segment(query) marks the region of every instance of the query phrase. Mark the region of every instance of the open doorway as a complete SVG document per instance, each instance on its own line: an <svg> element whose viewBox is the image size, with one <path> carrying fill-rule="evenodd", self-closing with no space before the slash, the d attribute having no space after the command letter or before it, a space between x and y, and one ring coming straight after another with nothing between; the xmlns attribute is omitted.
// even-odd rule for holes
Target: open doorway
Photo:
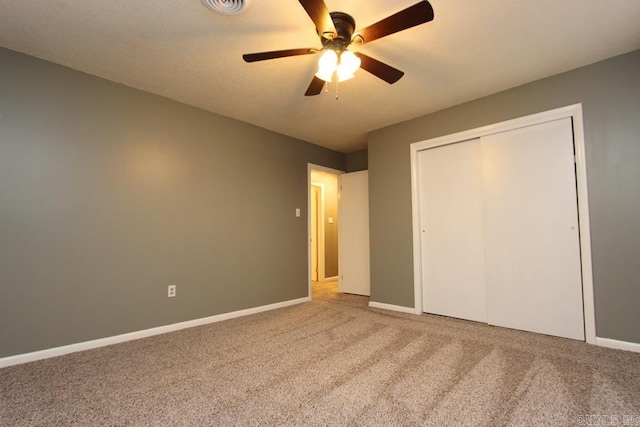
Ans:
<svg viewBox="0 0 640 427"><path fill-rule="evenodd" d="M310 164L308 177L309 235L309 296L313 295L311 287L313 282L326 282L338 280L338 195L339 191L338 182L338 176L344 172L337 170Z"/></svg>

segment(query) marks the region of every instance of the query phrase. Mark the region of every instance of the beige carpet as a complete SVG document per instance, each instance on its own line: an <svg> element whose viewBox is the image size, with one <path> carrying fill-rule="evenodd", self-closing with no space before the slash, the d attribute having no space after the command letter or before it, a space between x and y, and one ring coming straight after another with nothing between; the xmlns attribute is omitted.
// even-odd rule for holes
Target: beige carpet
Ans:
<svg viewBox="0 0 640 427"><path fill-rule="evenodd" d="M108 347L12 367L0 369L0 426L194 425L477 425L577 425L616 419L619 425L634 419L640 426L640 354L600 348L577 342L434 316L414 316L367 308L368 298L335 294L335 284L317 286L311 303Z"/></svg>

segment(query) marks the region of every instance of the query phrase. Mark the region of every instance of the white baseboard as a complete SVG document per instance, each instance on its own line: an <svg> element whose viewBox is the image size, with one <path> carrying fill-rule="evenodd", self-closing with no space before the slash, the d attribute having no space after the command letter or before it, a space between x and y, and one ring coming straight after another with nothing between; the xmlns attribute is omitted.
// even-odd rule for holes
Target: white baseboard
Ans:
<svg viewBox="0 0 640 427"><path fill-rule="evenodd" d="M369 303L369 307L382 309L411 314L421 314L416 312L415 308L400 306L389 304L370 301Z"/></svg>
<svg viewBox="0 0 640 427"><path fill-rule="evenodd" d="M640 353L640 343L636 343L616 340L613 339L596 337L595 344L599 346L623 350Z"/></svg>
<svg viewBox="0 0 640 427"><path fill-rule="evenodd" d="M39 351L0 358L0 368L68 354L144 338L176 331L184 329L213 323L272 310L286 307L307 302L311 300L310 296L297 299L281 302L263 306L226 313L212 316L144 330L63 346Z"/></svg>

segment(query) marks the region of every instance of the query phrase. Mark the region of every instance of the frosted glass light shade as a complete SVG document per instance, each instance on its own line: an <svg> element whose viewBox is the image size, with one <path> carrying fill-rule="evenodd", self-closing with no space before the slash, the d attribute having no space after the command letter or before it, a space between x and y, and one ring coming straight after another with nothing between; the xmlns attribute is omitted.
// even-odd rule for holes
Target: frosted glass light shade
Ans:
<svg viewBox="0 0 640 427"><path fill-rule="evenodd" d="M357 71L361 64L361 60L351 51L346 50L341 53L340 58L340 66L344 68L347 73L353 74Z"/></svg>
<svg viewBox="0 0 640 427"><path fill-rule="evenodd" d="M355 54L347 50L346 50L341 53L340 58L340 63L337 68L338 81L341 82L353 78L356 70L360 67L361 61Z"/></svg>
<svg viewBox="0 0 640 427"><path fill-rule="evenodd" d="M342 82L351 79L355 77L354 73L349 73L347 69L346 71L345 68L339 65L336 71L338 79L338 82Z"/></svg>
<svg viewBox="0 0 640 427"><path fill-rule="evenodd" d="M315 76L325 81L331 82L333 74L338 66L338 57L336 52L331 49L327 49L321 56L318 62L318 71Z"/></svg>

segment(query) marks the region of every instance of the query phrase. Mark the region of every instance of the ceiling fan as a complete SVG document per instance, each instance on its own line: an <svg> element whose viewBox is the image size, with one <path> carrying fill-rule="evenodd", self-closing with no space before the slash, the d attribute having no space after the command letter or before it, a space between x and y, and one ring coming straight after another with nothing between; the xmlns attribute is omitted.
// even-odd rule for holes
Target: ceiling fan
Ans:
<svg viewBox="0 0 640 427"><path fill-rule="evenodd" d="M353 53L347 49L352 44L364 44L389 35L433 20L434 16L433 8L428 1L424 0L365 28L355 31L355 19L344 12L329 12L323 0L298 0L315 25L323 48L302 48L244 54L243 59L247 62L253 62L286 57L311 54L323 52L319 62L319 71L313 78L304 96L311 96L318 95L322 90L326 82L331 82L335 75L338 82L353 78L353 74L359 67L392 85L404 75L402 71L359 52Z"/></svg>

